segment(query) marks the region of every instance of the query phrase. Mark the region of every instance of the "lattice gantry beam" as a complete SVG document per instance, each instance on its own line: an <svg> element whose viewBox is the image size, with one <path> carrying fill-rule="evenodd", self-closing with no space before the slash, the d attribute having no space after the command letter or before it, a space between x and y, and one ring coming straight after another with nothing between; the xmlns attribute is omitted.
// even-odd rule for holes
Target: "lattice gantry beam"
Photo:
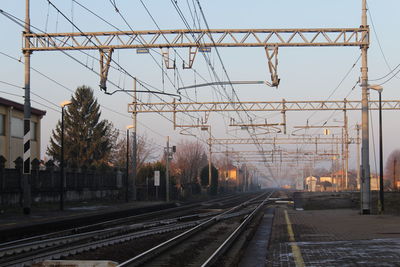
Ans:
<svg viewBox="0 0 400 267"><path fill-rule="evenodd" d="M317 153L316 153L314 149L313 151L309 150L305 151L301 150L297 151L275 150L268 150L266 151L214 151L211 153L218 154L225 154L230 156L232 155L249 156L260 155L271 156L273 155L277 157L280 157L280 155L288 155L299 156L297 155L313 156L317 155L324 156L332 156L339 155L333 151L320 150L322 151Z"/></svg>
<svg viewBox="0 0 400 267"><path fill-rule="evenodd" d="M268 111L274 112L291 111L306 111L325 110L327 111L340 110L344 111L361 110L361 101L291 101L284 101L260 102L262 101L252 102L182 102L160 103L138 103L136 113L150 113L154 112L161 113L184 112L212 112L235 111L263 112ZM382 110L400 110L400 100L382 100ZM369 109L374 110L379 110L379 101L371 100L369 103ZM133 105L129 103L128 108L129 113L133 111Z"/></svg>
<svg viewBox="0 0 400 267"><path fill-rule="evenodd" d="M222 29L200 30L159 30L137 31L99 32L75 33L51 33L39 34L35 33L25 34L23 36L31 45L22 49L25 51L66 50L112 49L144 48L199 47L265 47L269 46L286 47L327 46L358 46L369 45L369 28L316 28L314 29Z"/></svg>
<svg viewBox="0 0 400 267"><path fill-rule="evenodd" d="M259 138L255 139L249 138L243 138L221 139L211 139L211 143L214 145L227 145L234 144L238 145L261 144L319 144L317 145L324 144L341 144L344 140L341 138L320 137L314 138L313 137L307 138L287 138L281 137L283 138ZM349 144L355 144L357 140L354 138L349 138Z"/></svg>

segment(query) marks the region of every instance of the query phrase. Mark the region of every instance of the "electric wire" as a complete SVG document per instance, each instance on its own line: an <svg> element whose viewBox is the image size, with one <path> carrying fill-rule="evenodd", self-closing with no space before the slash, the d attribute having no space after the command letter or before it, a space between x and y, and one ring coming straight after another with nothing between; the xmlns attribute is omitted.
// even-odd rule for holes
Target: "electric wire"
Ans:
<svg viewBox="0 0 400 267"><path fill-rule="evenodd" d="M178 14L181 18L188 29L190 31L192 31L181 10L178 5L176 1L171 0L171 1L178 13ZM204 52L203 55L211 70L212 70L217 81L221 81L220 80L217 74L208 57L204 55ZM250 133L248 129L247 129L250 136L253 140L257 147L258 144L258 149L263 151L263 147L259 144L258 139L256 142L256 138ZM239 106L241 106L241 103L232 84L230 84L232 88L233 96L234 94L237 98L239 102ZM199 7L205 21L207 27L209 31L210 29L204 15L204 14L201 9L201 6L199 2L198 3ZM223 64L222 58L219 56L220 61L223 66L223 68L228 79L230 81L228 74L227 74L225 66ZM231 99L224 86L220 86L224 91L229 99ZM215 42L211 35L211 38L214 44L214 46L218 54L219 54L217 49L215 46ZM197 39L196 38L193 33L192 34L195 41ZM238 112L239 118L241 118L240 114L237 110L237 114ZM272 177L273 175L272 171L271 170L270 173ZM247 114L249 113L248 112L244 110Z"/></svg>
<svg viewBox="0 0 400 267"><path fill-rule="evenodd" d="M379 48L385 63L387 67L390 72L393 72L393 70L390 65L384 52L381 44L380 39L377 33L373 18L372 14L370 10L370 8L367 0L367 10L371 21L372 27L375 37L376 37ZM398 78L397 76L398 72L395 75L396 78Z"/></svg>
<svg viewBox="0 0 400 267"><path fill-rule="evenodd" d="M230 83L230 86L232 90L232 95L236 96L239 102L239 106L241 107L241 103L239 98L232 84L225 66L222 60L222 58L216 46L216 44L214 38L210 34L210 38L213 43L219 60L222 66L223 71L225 75ZM210 28L205 16L204 12L202 8L199 0L197 0L197 2L200 12L201 15L208 31L210 31ZM256 137L250 133L249 129L248 132L250 136L256 144L259 150L264 151L264 149L261 145ZM274 176L272 171L270 170L270 166L267 162L266 164L267 168L269 171L271 175L273 180L278 184ZM242 107L248 117L249 117L248 112ZM241 117L239 113L239 112L237 112L239 117L240 119ZM224 86L220 86L223 88L224 90Z"/></svg>
<svg viewBox="0 0 400 267"><path fill-rule="evenodd" d="M21 19L19 19L11 14L0 9L0 13L2 14L18 25L24 28L24 24ZM59 50L69 57L78 63L87 68L98 75L100 75L100 74L92 69L91 69L83 63L69 54L62 50ZM149 89L147 87L143 85L142 81L139 80L131 75L125 70L124 70L125 74L126 74L139 82L140 85L147 89ZM48 1L58 12L59 13L71 23L71 22L65 14L64 14L58 9L49 1ZM161 116L168 120L172 122L172 120L160 113ZM31 24L30 26L33 28L38 30L42 32L41 30ZM145 128L149 129L153 132L155 131L151 129L150 128L143 124L142 124ZM118 88L118 85L110 81L109 82ZM120 65L119 67L121 69L123 69ZM159 135L164 137L163 135L159 134ZM161 99L160 97L161 101L165 101ZM108 108L108 110L112 110L110 109Z"/></svg>
<svg viewBox="0 0 400 267"><path fill-rule="evenodd" d="M133 30L133 29L130 25L117 7L115 1L113 2L110 1L110 2L114 7L117 13L122 17L124 21L131 30L132 32ZM141 1L142 4L148 14L151 18L153 22L159 30L161 30L158 24L155 19L150 12L146 5ZM153 56L153 59L160 68L162 69L164 75L165 73L168 78L168 74L164 72L163 68L161 67L155 59ZM176 54L181 58L184 63L184 60L176 50L177 49L174 49L175 53ZM162 33L162 35L167 42L169 43L169 41ZM193 101L187 94L186 98L187 98L192 101ZM189 131L191 130L186 129L183 129L183 131ZM194 117L192 117L192 121L195 123L193 120L193 119L197 119ZM173 86L177 89L174 83ZM171 79L169 79L171 83L172 85ZM179 79L182 81L182 78ZM178 74L178 78L180 77ZM108 23L109 25L111 24L109 23ZM118 27L117 30L119 30ZM188 115L187 112L186 115ZM77 0L73 0L75 1Z"/></svg>
<svg viewBox="0 0 400 267"><path fill-rule="evenodd" d="M57 81L35 68L31 66L31 69L52 82L66 90L74 94L74 90L71 89ZM117 111L104 105L100 104L101 107L109 111L127 118L131 119L132 118L128 115ZM161 137L165 137L165 136L149 127L145 124L138 121L138 124L155 134ZM24 64L21 60L17 58L7 54L0 51L0 55L1 54L5 56L22 64Z"/></svg>
<svg viewBox="0 0 400 267"><path fill-rule="evenodd" d="M18 25L24 28L24 24L23 24L22 20L16 17L11 14L0 9L0 13L2 14ZM66 52L62 50L60 50L61 52L75 61L79 64L83 66L99 76L101 75L98 72L87 66L85 64ZM143 83L146 84L138 79L135 80L139 82L140 86L141 85L149 90L146 86L143 85ZM111 84L120 89L123 89L117 86L119 85L117 85L109 80L108 80L110 84ZM43 33L40 29L36 27L31 24L30 26L35 29L38 30ZM172 122L173 121L160 113L161 116ZM165 102L164 100L156 95L158 98ZM129 76L133 77L133 76L129 74ZM156 88L152 86L150 86L153 88Z"/></svg>
<svg viewBox="0 0 400 267"><path fill-rule="evenodd" d="M104 52L104 51L105 50L100 47L80 29L71 19L58 9L58 7L53 4L50 0L44 0L46 1L58 12L76 29L80 32L81 35L86 37L89 42L90 42L95 46L101 51ZM138 82L142 87L149 91L150 91L147 87L142 84L140 80L139 80L128 72L128 71L119 64L115 60L111 59L111 61L127 75ZM160 91L158 94L162 94L164 93Z"/></svg>

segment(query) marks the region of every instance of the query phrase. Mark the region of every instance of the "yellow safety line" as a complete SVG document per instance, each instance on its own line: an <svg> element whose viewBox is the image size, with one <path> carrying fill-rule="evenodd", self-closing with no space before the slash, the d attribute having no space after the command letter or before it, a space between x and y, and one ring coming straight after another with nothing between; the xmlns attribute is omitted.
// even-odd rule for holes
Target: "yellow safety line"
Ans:
<svg viewBox="0 0 400 267"><path fill-rule="evenodd" d="M294 234L290 220L286 209L285 211L284 209L286 222L287 224L287 228L289 236L289 240L291 243L291 247L295 263L297 267L304 267L305 265L300 249L296 243L295 239Z"/></svg>

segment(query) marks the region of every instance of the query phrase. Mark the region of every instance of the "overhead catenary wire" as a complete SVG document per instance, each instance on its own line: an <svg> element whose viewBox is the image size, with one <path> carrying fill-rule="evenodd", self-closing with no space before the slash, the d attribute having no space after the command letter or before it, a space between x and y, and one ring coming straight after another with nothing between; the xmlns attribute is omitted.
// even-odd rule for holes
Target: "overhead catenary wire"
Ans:
<svg viewBox="0 0 400 267"><path fill-rule="evenodd" d="M72 0L84 9L95 16L100 19L104 22L116 29L122 32L121 30L114 25L110 23L102 17L95 13L91 10L85 6L75 0ZM176 52L177 55L184 61L184 60L180 55L180 54ZM178 77L182 82L182 79L178 72ZM205 80L204 77L203 77L198 73L200 77L204 80ZM117 11L120 13L119 9L115 6ZM172 79L169 79L170 83L174 85L171 80ZM124 19L125 23L127 23L129 24L125 18ZM114 2L110 2L114 5L116 5L116 3ZM158 66L162 69L163 73L165 72L160 66ZM155 52L159 54L161 54L157 52L157 51ZM153 17L154 23L155 21ZM131 29L130 25L128 25ZM122 16L122 14L119 15ZM195 72L197 71L195 70L194 70ZM167 75L169 74L165 73ZM156 25L158 26L157 23ZM176 51L175 48L174 50ZM155 61L154 57L153 58ZM158 63L157 65L159 65ZM188 96L187 97L188 99ZM190 101L190 98L189 99Z"/></svg>
<svg viewBox="0 0 400 267"><path fill-rule="evenodd" d="M391 67L383 50L383 48L381 44L380 39L377 32L374 22L373 16L367 1L367 9L368 13L372 26L373 31L377 41L381 54L387 67L390 72L391 73L395 70L391 68ZM397 76L398 72L397 72L394 77L398 78Z"/></svg>
<svg viewBox="0 0 400 267"><path fill-rule="evenodd" d="M50 81L64 89L74 94L74 90L71 89L59 82L47 75L35 68L31 66L32 71L33 70ZM100 104L101 107L109 111L127 118L131 119L132 118L128 115L117 111L104 105ZM162 134L149 127L145 124L140 122L137 123L140 124L140 125L150 131L159 136L164 137ZM0 52L0 54L5 56L22 64L24 63L21 60L17 58L2 52Z"/></svg>
<svg viewBox="0 0 400 267"><path fill-rule="evenodd" d="M0 9L0 13L2 14L18 25L22 27L24 27L23 21L12 15ZM98 75L100 74L98 73L91 68L90 68L86 65L71 55L70 55L64 51L61 50L63 53L78 63L90 70ZM152 132L156 132L155 131L148 127L146 125L139 122L139 124L143 125L145 128L151 130ZM141 85L146 88L146 87L141 80L136 79L139 83ZM163 117L168 120L172 122L172 120L162 114L159 114ZM42 32L39 28L35 27L31 24L31 27L38 30ZM118 85L109 81L111 83L118 88ZM58 12L64 16L66 14L62 14L58 9ZM164 137L164 135L157 133L159 135L163 137ZM134 77L128 73L130 77L136 78ZM108 108L108 110L116 112L109 108ZM22 63L20 60L18 61ZM5 53L2 54L6 55ZM128 117L130 116L125 116Z"/></svg>
<svg viewBox="0 0 400 267"><path fill-rule="evenodd" d="M220 62L222 66L223 71L229 82L231 81L228 74L224 64L222 60L222 58L216 46L215 45L215 41L212 36L210 36L211 40L213 43ZM190 26L187 22L184 16L177 3L177 1L171 0L172 3L178 12L185 24L188 29L190 30ZM197 0L197 3L204 22L208 30L210 31L210 28L207 21L199 0ZM260 151L264 151L264 150L260 143L258 142L257 137L253 136L249 130L248 128L247 130L250 136L254 141L254 142ZM239 108L241 107L240 100L232 84L230 82L230 86L232 90L232 97L234 96L238 99L239 103ZM207 64L208 63L210 67L213 71L216 78L219 82L221 81L215 71L215 70L208 60ZM265 164L271 175L273 180L277 183L277 181L275 180L273 172L272 172L268 163L265 163ZM226 94L229 99L229 96L226 91L224 86L221 86ZM238 114L239 118L243 121L238 111L236 111ZM244 109L243 109L247 115L249 118L248 112Z"/></svg>
<svg viewBox="0 0 400 267"><path fill-rule="evenodd" d="M2 11L4 10L0 10L3 15L4 15L17 24L22 27L24 26L22 20L16 19L13 18L17 18L8 13L6 14ZM63 53L80 64L89 69L90 69L89 67L72 56L67 53ZM155 131L143 124L144 127L156 133ZM142 83L144 82L137 79L140 85L141 85L144 87L145 87ZM64 15L58 10L57 9L58 13L56 14L60 14ZM108 108L108 110L115 112L114 110ZM92 67L91 72L92 70L95 74L96 73ZM165 136L158 133L157 134L164 137ZM66 90L68 88L64 86L63 86ZM118 89L118 86L114 84L114 87L115 85ZM162 115L164 117L167 119L169 119L168 118ZM52 78L48 77L46 77L50 79ZM58 84L61 86L62 86L60 83ZM74 92L70 90L70 89L68 90L72 92ZM53 82L57 82L55 81L53 80ZM134 76L129 75L132 77ZM31 27L33 27L32 24ZM5 52L4 55L6 55ZM125 73L127 73L126 70ZM20 60L19 61L22 63ZM63 52L65 52L64 50ZM139 124L141 124L140 122Z"/></svg>
<svg viewBox="0 0 400 267"><path fill-rule="evenodd" d="M0 9L0 13L4 15L12 21L16 23L18 25L22 27L24 27L23 22L22 20L12 15L11 14ZM100 74L92 68L90 68L82 62L66 52L62 50L60 50L62 53L69 57L76 62L81 65L88 69L99 76L100 76ZM120 89L123 89L111 81L109 79L109 83ZM148 88L142 84L144 84L145 83L141 81L137 79L136 79L139 83L141 85L145 88ZM31 24L31 27L41 32L44 32L39 29ZM173 121L162 114L159 114L163 117L172 122ZM160 99L163 101L165 101L163 99L159 98ZM150 86L153 88L156 88L152 86ZM133 77L132 75L129 76Z"/></svg>
<svg viewBox="0 0 400 267"><path fill-rule="evenodd" d="M122 14L118 7L116 7L116 3L110 1L110 3L112 3L115 8L116 12L122 17L124 21L131 30L133 31L132 27L130 25L123 15ZM154 23L155 23L156 27L160 30L160 28L158 24L155 20L155 18L151 15L150 11L144 3L143 1L142 4ZM166 78L170 77L168 75L154 58L153 56L153 59L156 63L162 70L163 74L164 74L168 77ZM183 57L174 49L176 55L177 55L184 61ZM171 79L169 79L170 83L177 89L177 87L175 83L172 84ZM184 98L188 98L191 101L193 101L188 95ZM180 77L179 72L178 75L178 79L183 80ZM163 35L167 42L169 42L167 38ZM114 26L114 28L115 28L120 31L119 29ZM196 119L192 117L192 121L194 119ZM196 124L194 121L192 122L195 124ZM174 80L175 82L175 77ZM75 1L77 0L73 0Z"/></svg>

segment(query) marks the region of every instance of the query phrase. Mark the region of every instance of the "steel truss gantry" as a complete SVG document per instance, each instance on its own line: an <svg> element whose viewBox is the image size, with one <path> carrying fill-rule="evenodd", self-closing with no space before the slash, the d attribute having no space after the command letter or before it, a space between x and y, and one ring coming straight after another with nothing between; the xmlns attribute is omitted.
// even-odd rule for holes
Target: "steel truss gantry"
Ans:
<svg viewBox="0 0 400 267"><path fill-rule="evenodd" d="M359 28L321 28L299 29L208 29L190 30L186 29L166 30L125 31L107 32L45 33L38 33L24 32L23 37L26 44L23 49L24 54L36 51L81 50L99 50L101 58L100 67L101 79L100 86L104 91L106 88L104 82L107 78L112 54L114 49L136 49L142 53L148 53L150 49L160 49L166 68L175 68L175 62L171 63L169 52L170 48L189 48L187 61L183 63L183 69L191 68L197 53L209 51L212 47L264 47L268 62L268 66L271 76L271 82L267 84L275 87L279 86L278 69L278 47L327 47L350 46L360 47L369 45L369 28L361 27Z"/></svg>
<svg viewBox="0 0 400 267"><path fill-rule="evenodd" d="M123 49L175 48L184 47L204 48L215 47L300 47L323 46L356 46L369 45L369 28L312 28L310 29L200 29L153 30L131 31L69 33L34 33L24 34L24 38L29 41L30 46L23 49L27 51L75 50Z"/></svg>
<svg viewBox="0 0 400 267"><path fill-rule="evenodd" d="M23 34L23 52L25 56L25 103L24 112L26 121L30 118L30 55L33 51L82 50L99 50L101 59L100 70L100 88L106 91L106 82L111 61L113 50L131 48L144 49L155 48L166 49L184 47L189 47L189 62L183 65L191 68L197 51L205 51L212 47L264 47L267 56L269 69L271 74L271 86L279 86L279 79L277 73L278 59L278 47L331 47L346 46L360 47L362 56L361 78L362 94L362 175L363 187L362 213L367 215L370 211L370 179L369 156L368 109L368 74L367 53L370 43L370 32L367 21L367 0L362 0L362 15L361 26L357 28L284 29L209 30L186 30L132 31L105 32L53 33L38 34L30 32L29 4L31 0L26 0L26 11L25 30ZM164 60L170 60L167 52L162 52ZM29 164L23 164L27 166L27 173L31 173ZM26 130L28 138L30 130L28 126ZM134 117L137 113L134 108ZM136 108L136 100L133 104Z"/></svg>
<svg viewBox="0 0 400 267"><path fill-rule="evenodd" d="M216 139L212 138L210 142L214 145L233 145L231 144L239 145L262 144L270 144L274 145L281 144L308 144L321 145L336 144L340 144L343 142L343 138L331 137L307 137L299 138L295 137L295 138L290 137L284 138L286 137L272 137L270 138L259 138L255 139L249 138L238 138L220 139ZM349 138L348 141L349 144L357 144L357 138Z"/></svg>
<svg viewBox="0 0 400 267"><path fill-rule="evenodd" d="M233 155L249 156L260 155L268 155L266 156L276 155L278 158L280 154L285 155L323 155L321 156L326 155L332 156L337 155L339 154L331 150L330 151L324 150L320 152L313 151L309 150L290 151L284 150L274 150L254 151L239 151L233 150L235 151L213 151L212 153L218 154Z"/></svg>
<svg viewBox="0 0 400 267"><path fill-rule="evenodd" d="M150 103L146 103L128 104L128 112L134 112L136 106L136 113L175 113L198 112L203 112L207 113L211 112L236 111L261 112L275 112L298 111L332 111L336 110L347 111L357 111L361 110L361 101L353 100L331 100L327 101L321 100L299 101L287 101L284 99L281 101L257 101L235 102L176 102ZM382 110L400 110L400 100L382 100ZM374 110L379 110L379 101L371 100L369 103L369 109Z"/></svg>

